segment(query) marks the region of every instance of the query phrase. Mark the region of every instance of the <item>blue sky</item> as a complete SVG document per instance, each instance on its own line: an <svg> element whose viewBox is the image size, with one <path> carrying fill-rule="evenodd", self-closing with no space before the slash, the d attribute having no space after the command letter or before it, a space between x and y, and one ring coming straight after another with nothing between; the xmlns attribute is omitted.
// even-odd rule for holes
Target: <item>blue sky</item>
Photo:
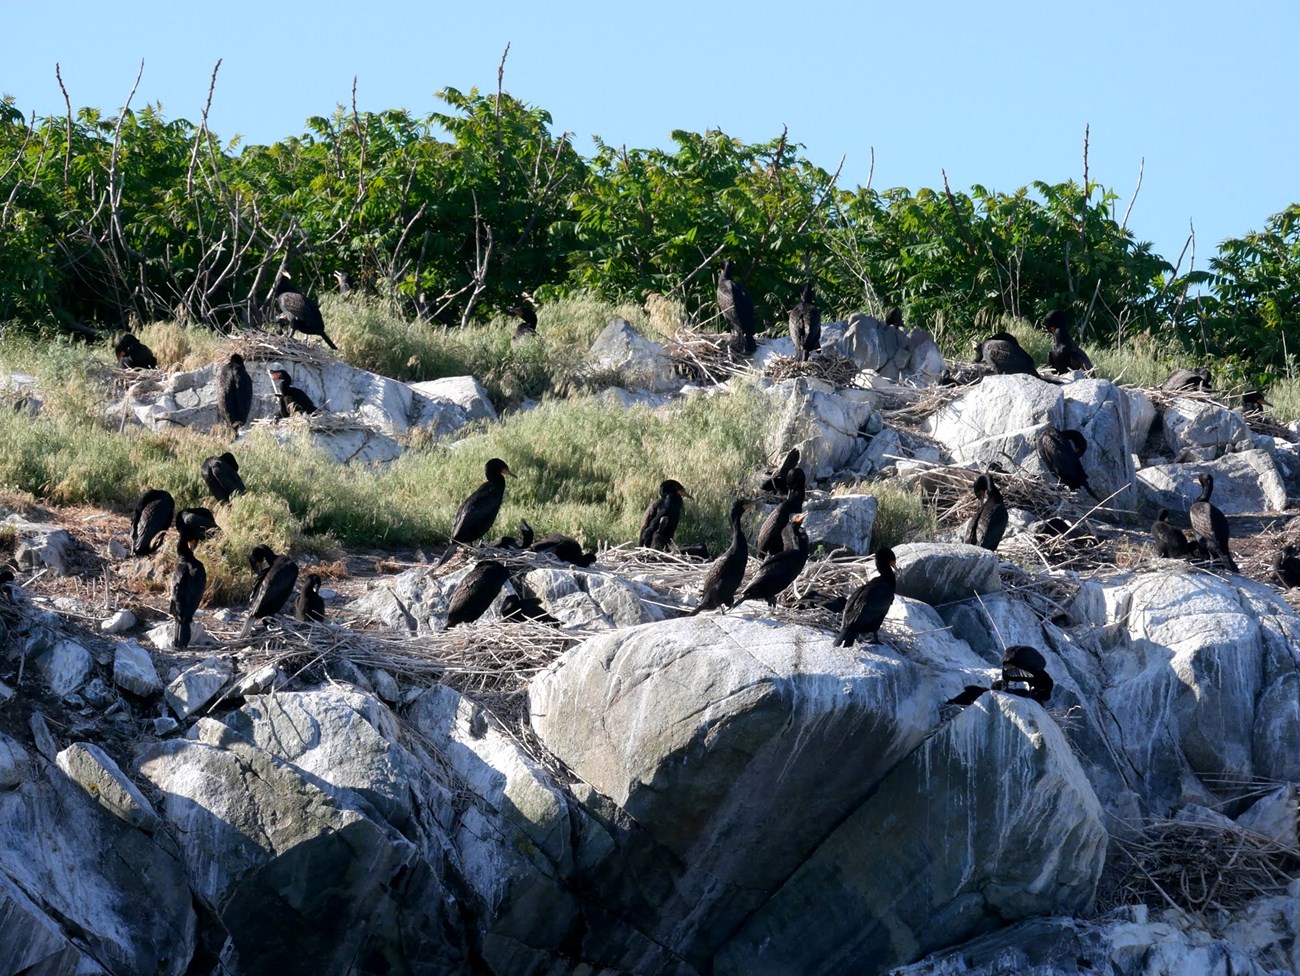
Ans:
<svg viewBox="0 0 1300 976"><path fill-rule="evenodd" d="M1300 5L1280 0L1253 3L1053 2L901 2L707 3L478 3L320 2L310 6L234 0L198 5L156 2L5 4L6 41L0 86L27 113L63 113L53 65L59 61L74 106L93 105L113 114L129 92L141 59L146 63L135 104L160 100L168 117L198 120L215 60L223 59L210 120L218 135L263 143L302 132L304 119L349 100L354 75L361 109L404 107L421 114L437 107L433 93L443 86L493 88L501 51L511 43L504 83L513 94L552 113L557 131L571 131L580 152L591 153L591 135L637 147L666 145L670 130L719 128L748 142L775 138L785 124L810 159L831 171L845 154L842 186L864 183L875 148L875 188L939 186L943 169L956 190L975 184L1008 192L1030 181L1081 178L1084 124L1090 124L1090 177L1119 192L1122 215L1145 159L1144 181L1129 226L1174 262L1194 220L1200 268L1221 239L1262 227L1267 217L1298 199L1300 73L1293 66Z"/></svg>

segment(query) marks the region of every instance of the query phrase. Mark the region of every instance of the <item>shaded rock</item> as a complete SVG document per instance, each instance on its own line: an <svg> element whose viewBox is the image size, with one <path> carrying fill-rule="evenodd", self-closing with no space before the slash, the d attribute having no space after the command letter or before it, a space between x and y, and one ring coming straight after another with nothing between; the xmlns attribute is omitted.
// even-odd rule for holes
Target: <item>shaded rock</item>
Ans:
<svg viewBox="0 0 1300 976"><path fill-rule="evenodd" d="M891 379L897 380L909 364L912 354L912 339L909 334L869 315L861 313L854 313L849 316L843 338L838 345L845 355L852 357L861 367L881 374Z"/></svg>
<svg viewBox="0 0 1300 976"><path fill-rule="evenodd" d="M868 437L881 429L879 416L874 409L874 395L867 391L850 391L840 395L828 382L801 377L773 384L764 391L773 402L774 410L767 437L766 449L769 456L783 456L792 448L799 447L803 469L815 480L829 477L848 464L866 446Z"/></svg>
<svg viewBox="0 0 1300 976"><path fill-rule="evenodd" d="M1142 500L1152 513L1162 507L1174 512L1186 512L1201 490L1195 479L1204 471L1214 475L1213 503L1226 514L1285 510L1287 501L1286 488L1270 455L1262 451L1250 450L1226 455L1204 463L1154 465L1140 469L1137 474Z"/></svg>
<svg viewBox="0 0 1300 976"><path fill-rule="evenodd" d="M72 558L74 545L71 536L64 530L50 524L31 522L15 512L7 516L0 525L15 534L12 553L8 558L12 559L19 568L30 570L49 569L54 575L63 576L73 572Z"/></svg>
<svg viewBox="0 0 1300 976"><path fill-rule="evenodd" d="M240 676L234 684L231 694L233 698L244 698L284 687L288 682L288 678L282 670L273 664L267 664L253 672Z"/></svg>
<svg viewBox="0 0 1300 976"><path fill-rule="evenodd" d="M862 555L870 552L873 525L878 506L877 498L868 494L856 494L830 495L813 491L806 497L803 510L805 515L804 526L809 535L812 547L821 542L828 552L838 548L848 549L853 554Z"/></svg>
<svg viewBox="0 0 1300 976"><path fill-rule="evenodd" d="M184 720L211 701L231 679L233 671L228 660L216 658L209 658L188 668L167 686L165 694L168 705L179 719Z"/></svg>
<svg viewBox="0 0 1300 976"><path fill-rule="evenodd" d="M1092 900L1108 847L1099 803L1062 733L1037 703L992 691L964 709L887 776L873 795L844 821L719 952L713 971L719 975L798 972L879 973L980 933L992 924L1045 913L1082 911Z"/></svg>
<svg viewBox="0 0 1300 976"><path fill-rule="evenodd" d="M485 388L472 376L455 376L409 384L414 393L437 400L451 401L461 408L469 421L487 420L494 421L498 419L498 415Z"/></svg>
<svg viewBox="0 0 1300 976"><path fill-rule="evenodd" d="M975 594L986 594L1001 590L998 560L995 553L980 547L956 543L912 543L898 546L894 549L897 559L897 594L917 599L936 607L972 598Z"/></svg>
<svg viewBox="0 0 1300 976"><path fill-rule="evenodd" d="M161 820L148 800L135 785L121 770L113 759L92 743L78 742L58 753L57 766L78 784L101 806L130 825L152 834L161 824Z"/></svg>
<svg viewBox="0 0 1300 976"><path fill-rule="evenodd" d="M1150 433L1152 425L1158 413L1154 404L1149 396L1141 390L1133 387L1123 387L1123 392L1128 402L1129 441L1135 453L1141 453Z"/></svg>
<svg viewBox="0 0 1300 976"><path fill-rule="evenodd" d="M1247 811L1237 818L1236 824L1241 828L1266 837L1285 847L1294 848L1297 843L1297 815L1300 810L1300 802L1296 785L1288 782L1257 800Z"/></svg>
<svg viewBox="0 0 1300 976"><path fill-rule="evenodd" d="M32 758L22 744L0 731L0 790L12 789L30 776L32 771Z"/></svg>
<svg viewBox="0 0 1300 976"><path fill-rule="evenodd" d="M113 680L118 687L142 697L148 697L162 690L162 684L153 663L151 654L134 641L124 641L117 643L114 649Z"/></svg>
<svg viewBox="0 0 1300 976"><path fill-rule="evenodd" d="M594 341L587 354L587 360L599 369L615 371L625 384L654 391L676 390L682 383L682 379L676 375L673 362L662 344L645 338L625 319L613 319Z"/></svg>
<svg viewBox="0 0 1300 976"><path fill-rule="evenodd" d="M94 664L93 658L89 651L73 641L64 639L55 642L36 657L35 663L44 675L53 694L59 697L67 696L78 690L90 677Z"/></svg>

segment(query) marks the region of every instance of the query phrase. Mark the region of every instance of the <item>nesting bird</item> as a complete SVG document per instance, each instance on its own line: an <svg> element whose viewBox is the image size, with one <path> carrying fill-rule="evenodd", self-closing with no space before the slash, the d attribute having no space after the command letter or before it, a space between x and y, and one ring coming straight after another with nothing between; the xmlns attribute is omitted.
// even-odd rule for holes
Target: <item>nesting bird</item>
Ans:
<svg viewBox="0 0 1300 976"><path fill-rule="evenodd" d="M134 509L131 527L131 553L137 557L151 556L161 548L163 537L172 524L175 510L174 499L168 491L157 489L151 489L144 492L138 500Z"/></svg>
<svg viewBox="0 0 1300 976"><path fill-rule="evenodd" d="M896 591L896 556L892 549L883 546L875 553L877 576L855 589L848 599L843 612L841 628L833 642L833 646L851 646L861 635L870 634L873 642L878 640L878 633L894 599Z"/></svg>
<svg viewBox="0 0 1300 976"><path fill-rule="evenodd" d="M308 415L316 413L318 408L308 395L302 390L293 385L291 374L282 369L277 369L270 372L276 396L279 417L284 420L296 414Z"/></svg>
<svg viewBox="0 0 1300 976"><path fill-rule="evenodd" d="M287 272L282 274L276 284L274 291L280 310L277 322L287 326L293 331L321 337L331 350L337 350L337 345L327 336L320 309L316 302L293 286L289 281Z"/></svg>
<svg viewBox="0 0 1300 976"><path fill-rule="evenodd" d="M523 340L537 336L537 329L538 321L536 312L532 305L525 301L521 301L520 305L509 308L509 313L520 319L514 334L514 340Z"/></svg>
<svg viewBox="0 0 1300 976"><path fill-rule="evenodd" d="M692 611L692 615L708 610L724 607L730 608L735 602L735 594L741 583L748 561L749 549L742 523L743 515L753 505L748 499L738 499L733 502L729 517L732 533L730 546L709 568L704 581L699 605Z"/></svg>
<svg viewBox="0 0 1300 976"><path fill-rule="evenodd" d="M643 547L666 551L671 544L679 523L684 498L693 498L680 483L672 478L661 482L658 498L649 505L644 514L639 534L639 544Z"/></svg>
<svg viewBox="0 0 1300 976"><path fill-rule="evenodd" d="M253 397L253 388L252 381L245 367L243 357L237 353L232 353L227 362L223 364L218 374L217 389L217 407L219 416L223 423L232 428L235 433L250 420Z"/></svg>
<svg viewBox="0 0 1300 976"><path fill-rule="evenodd" d="M1009 519L1007 510L1002 496L991 473L979 475L972 487L972 491L981 502L981 506L969 526L965 540L966 544L979 546L995 552L1005 533Z"/></svg>
<svg viewBox="0 0 1300 976"><path fill-rule="evenodd" d="M1210 501L1213 489L1213 475L1205 471L1196 479L1201 486L1201 493L1189 508L1189 515L1193 532L1200 546L1212 559L1221 558L1230 571L1236 573L1238 569L1229 550L1229 529L1224 513Z"/></svg>
<svg viewBox="0 0 1300 976"><path fill-rule="evenodd" d="M477 620L488 608L500 593L509 578L509 569L501 563L494 560L483 560L476 564L470 572L458 582L450 597L447 628Z"/></svg>
<svg viewBox="0 0 1300 976"><path fill-rule="evenodd" d="M1033 358L1019 344L1018 340L1008 332L1000 331L981 341L975 340L974 345L976 362L982 362L992 368L995 373L1003 375L1024 374L1039 377Z"/></svg>
<svg viewBox="0 0 1300 976"><path fill-rule="evenodd" d="M1047 671L1045 660L1040 651L1025 645L1016 645L1006 649L1003 657L1001 678L993 684L994 689L1029 698L1044 704L1050 699L1054 683Z"/></svg>
<svg viewBox="0 0 1300 976"><path fill-rule="evenodd" d="M220 455L206 458L201 465L201 476L215 499L221 503L228 502L233 495L245 492L246 488L239 474L239 465L232 453L226 452Z"/></svg>
<svg viewBox="0 0 1300 976"><path fill-rule="evenodd" d="M1161 385L1162 390L1178 392L1182 391L1191 392L1212 392L1211 371L1207 368L1202 367L1189 369L1183 368L1175 369Z"/></svg>
<svg viewBox="0 0 1300 976"><path fill-rule="evenodd" d="M323 622L325 618L324 602L319 591L322 584L322 579L318 573L312 573L307 576L295 602L295 620L301 622Z"/></svg>
<svg viewBox="0 0 1300 976"><path fill-rule="evenodd" d="M1151 534L1155 543L1156 553L1159 558L1191 558L1192 548L1183 530L1173 525L1169 520L1169 511L1162 507L1157 513L1157 517L1151 528Z"/></svg>
<svg viewBox="0 0 1300 976"><path fill-rule="evenodd" d="M1287 544L1278 552L1274 556L1271 562L1270 572L1284 587L1293 588L1300 585L1300 552L1295 545Z"/></svg>
<svg viewBox="0 0 1300 976"><path fill-rule="evenodd" d="M1095 500L1101 501L1090 487L1088 476L1082 465L1081 458L1087 449L1087 441L1082 432L1072 429L1060 430L1049 424L1036 438L1037 452L1045 467L1058 477L1061 483L1072 490L1082 488Z"/></svg>
<svg viewBox="0 0 1300 976"><path fill-rule="evenodd" d="M153 352L134 335L130 333L124 333L118 340L114 346L114 353L119 367L135 369L157 369L157 362Z"/></svg>
<svg viewBox="0 0 1300 976"><path fill-rule="evenodd" d="M1064 310L1054 309L1045 315L1044 326L1053 336L1053 344L1048 355L1048 364L1058 375L1076 370L1089 371L1093 370L1093 364L1085 351L1074 340L1071 331L1069 316Z"/></svg>
<svg viewBox="0 0 1300 976"><path fill-rule="evenodd" d="M485 481L470 494L461 504L454 519L449 543L437 565L441 566L454 554L458 546L467 546L482 539L491 528L503 503L506 476L514 477L506 463L497 457L486 462L484 470Z"/></svg>
<svg viewBox="0 0 1300 976"><path fill-rule="evenodd" d="M811 354L819 350L821 339L821 318L819 309L815 302L812 282L803 285L800 302L791 310L789 317L789 332L794 345L796 361L803 362L807 361Z"/></svg>
<svg viewBox="0 0 1300 976"><path fill-rule="evenodd" d="M278 555L268 546L260 545L255 547L250 555L250 566L258 573L250 601L249 613L240 634L241 638L247 637L257 621L275 615L285 606L293 592L300 571L296 562L286 555Z"/></svg>
<svg viewBox="0 0 1300 976"><path fill-rule="evenodd" d="M784 494L791 490L790 475L799 468L800 456L799 448L795 447L788 452L778 468L768 474L760 485L760 491L769 493Z"/></svg>
<svg viewBox="0 0 1300 976"><path fill-rule="evenodd" d="M733 263L730 259L725 259L717 283L716 298L719 309L724 319L729 325L734 337L733 343L736 351L748 354L756 352L754 307L752 300L741 283L733 279L732 274Z"/></svg>
<svg viewBox="0 0 1300 976"><path fill-rule="evenodd" d="M782 551L765 559L754 576L737 597L735 605L752 598L762 598L770 605L775 605L775 599L798 578L807 562L809 551L809 538L802 525L804 514L795 514L786 530L787 545Z"/></svg>
<svg viewBox="0 0 1300 976"><path fill-rule="evenodd" d="M787 478L788 493L786 497L765 519L760 529L757 541L757 548L760 555L764 557L781 552L785 547L783 539L787 525L795 514L802 511L806 496L805 485L806 479L802 468L795 468Z"/></svg>
<svg viewBox="0 0 1300 976"><path fill-rule="evenodd" d="M580 542L571 536L555 533L534 541L532 527L525 521L521 521L521 532L526 529L523 547L535 553L547 553L564 562L584 568L592 565L596 559L596 553L592 551L584 551Z"/></svg>

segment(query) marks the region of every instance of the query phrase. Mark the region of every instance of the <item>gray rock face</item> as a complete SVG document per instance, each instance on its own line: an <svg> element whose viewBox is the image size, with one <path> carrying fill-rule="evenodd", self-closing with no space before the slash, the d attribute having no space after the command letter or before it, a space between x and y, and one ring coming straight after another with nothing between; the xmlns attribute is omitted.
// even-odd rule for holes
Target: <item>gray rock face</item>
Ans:
<svg viewBox="0 0 1300 976"><path fill-rule="evenodd" d="M914 598L936 607L972 598L976 594L986 594L1001 590L997 554L979 547L953 543L911 543L895 547L897 562L897 594Z"/></svg>
<svg viewBox="0 0 1300 976"><path fill-rule="evenodd" d="M116 762L93 743L75 743L58 754L56 765L104 808L130 825L152 834L162 822L148 800L118 766Z"/></svg>
<svg viewBox="0 0 1300 976"><path fill-rule="evenodd" d="M827 478L846 465L867 446L869 436L881 430L879 417L874 408L874 396L868 391L848 391L839 394L828 382L801 377L773 384L765 392L773 402L773 414L766 445L769 456L782 456L792 448L799 447L803 466L813 479Z"/></svg>
<svg viewBox="0 0 1300 976"><path fill-rule="evenodd" d="M498 419L498 415L485 388L472 376L443 377L443 378L410 384L411 389L418 395L434 399L451 401L463 409L469 421L487 420L494 421Z"/></svg>
<svg viewBox="0 0 1300 976"><path fill-rule="evenodd" d="M814 547L821 542L828 552L837 548L845 548L861 556L870 552L873 526L878 505L875 496L864 494L828 495L817 492L806 496L803 510L805 515L804 526Z"/></svg>
<svg viewBox="0 0 1300 976"><path fill-rule="evenodd" d="M1202 472L1212 473L1214 480L1213 503L1227 515L1249 512L1284 511L1287 503L1286 487L1271 456L1263 451L1249 450L1226 455L1205 463L1155 465L1142 468L1137 475L1143 501L1151 512L1163 507L1175 512L1185 512L1201 491L1196 479Z"/></svg>
<svg viewBox="0 0 1300 976"><path fill-rule="evenodd" d="M626 320L614 319L596 338L587 354L587 360L597 369L614 371L618 373L622 385L644 388L653 391L676 390L684 380L676 375L672 359L662 344L645 338Z"/></svg>
<svg viewBox="0 0 1300 976"><path fill-rule="evenodd" d="M1178 462L1208 461L1230 452L1248 447L1251 442L1250 430L1241 414L1215 403L1204 400L1180 397L1174 400L1162 413L1164 434L1167 447Z"/></svg>
<svg viewBox="0 0 1300 976"><path fill-rule="evenodd" d="M823 346L838 354L852 357L862 368L894 380L907 376L924 384L939 378L945 367L943 358L930 333L923 328L899 329L864 313L853 313L844 325L842 335L824 327Z"/></svg>
<svg viewBox="0 0 1300 976"><path fill-rule="evenodd" d="M233 672L229 662L219 658L209 658L187 669L168 685L166 692L167 703L177 717L183 720L189 717L212 700L231 678Z"/></svg>
<svg viewBox="0 0 1300 976"><path fill-rule="evenodd" d="M1108 836L1101 822L1101 807L1062 733L1041 707L1027 700L990 692L968 707L886 777L873 796L832 833L719 954L713 971L719 974L781 974L797 972L878 973L979 933L992 919L1009 920L1047 913L1083 910L1093 897L1105 857ZM978 775L979 770L997 770L996 775Z"/></svg>
<svg viewBox="0 0 1300 976"><path fill-rule="evenodd" d="M113 678L114 683L125 690L142 697L148 697L162 690L162 684L149 653L135 641L125 641L117 644L114 649Z"/></svg>
<svg viewBox="0 0 1300 976"><path fill-rule="evenodd" d="M36 663L46 678L52 693L61 698L78 690L89 679L94 663L91 653L80 645L70 640L61 639L56 641L36 657Z"/></svg>
<svg viewBox="0 0 1300 976"><path fill-rule="evenodd" d="M15 533L15 543L11 559L21 568L32 570L47 568L56 575L63 576L73 571L71 562L73 545L70 535L64 530L50 524L32 522L15 513L7 516L0 525Z"/></svg>

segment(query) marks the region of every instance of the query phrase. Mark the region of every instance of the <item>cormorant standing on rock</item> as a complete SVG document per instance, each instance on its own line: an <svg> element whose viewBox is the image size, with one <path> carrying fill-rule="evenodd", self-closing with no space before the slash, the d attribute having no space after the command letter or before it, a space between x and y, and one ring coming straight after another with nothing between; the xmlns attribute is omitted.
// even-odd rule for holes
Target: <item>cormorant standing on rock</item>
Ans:
<svg viewBox="0 0 1300 976"><path fill-rule="evenodd" d="M218 375L218 390L217 407L221 420L227 425L231 426L237 435L239 428L248 423L251 412L253 396L253 388L251 379L245 368L243 357L237 353L232 353L227 362L221 368Z"/></svg>
<svg viewBox="0 0 1300 976"><path fill-rule="evenodd" d="M733 332L736 351L748 354L756 352L754 309L753 302L742 284L732 278L732 260L726 259L723 263L717 286L716 299L721 313Z"/></svg>
<svg viewBox="0 0 1300 976"><path fill-rule="evenodd" d="M1094 365L1084 350L1076 344L1072 336L1068 314L1060 309L1055 309L1047 313L1043 326L1053 335L1053 344L1048 355L1049 366L1059 375L1075 370L1091 371Z"/></svg>
<svg viewBox="0 0 1300 976"><path fill-rule="evenodd" d="M1006 648L1003 658L1001 679L994 682L994 689L1023 697L1027 697L1044 704L1050 699L1054 684L1046 669L1046 663L1041 653L1032 647L1021 645Z"/></svg>
<svg viewBox="0 0 1300 976"><path fill-rule="evenodd" d="M1101 501L1090 487L1088 476L1082 465L1081 458L1087 448L1087 440L1080 431L1072 429L1062 431L1049 424L1037 437L1036 444L1038 454L1044 465L1057 476L1061 483L1072 490L1083 488L1094 500Z"/></svg>
<svg viewBox="0 0 1300 976"><path fill-rule="evenodd" d="M491 528L503 502L506 476L514 477L505 461L498 458L493 458L485 463L485 481L462 502L455 517L448 546L436 566L441 566L450 559L457 549L457 545L466 546L483 538Z"/></svg>
<svg viewBox="0 0 1300 976"><path fill-rule="evenodd" d="M1191 558L1192 548L1183 530L1175 526L1168 520L1169 514L1167 509L1161 507L1150 531L1155 542L1156 553L1159 558Z"/></svg>
<svg viewBox="0 0 1300 976"><path fill-rule="evenodd" d="M296 289L289 281L289 275L284 272L276 284L275 292L281 312L276 321L288 325L290 329L308 335L316 335L322 338L331 350L337 350L337 345L327 336L319 306L312 299Z"/></svg>
<svg viewBox="0 0 1300 976"><path fill-rule="evenodd" d="M1300 558L1296 545L1288 544L1273 557L1270 568L1271 573L1284 586L1291 589L1300 585Z"/></svg>
<svg viewBox="0 0 1300 976"><path fill-rule="evenodd" d="M192 531L187 523L183 522L178 525L178 563L172 575L169 610L175 624L173 647L181 650L190 644L193 618L202 599L207 580L205 567L195 556L193 551L199 540L199 535Z"/></svg>
<svg viewBox="0 0 1300 976"><path fill-rule="evenodd" d="M324 602L319 592L322 582L320 575L312 572L307 577L298 595L295 605L295 620L302 622L323 622L325 618Z"/></svg>
<svg viewBox="0 0 1300 976"><path fill-rule="evenodd" d="M995 552L1005 533L1008 523L1008 513L1002 496L990 472L979 476L975 481L972 488L973 492L982 503L978 512L971 522L965 540L967 544L979 546Z"/></svg>
<svg viewBox="0 0 1300 976"><path fill-rule="evenodd" d="M796 446L788 452L777 470L769 474L760 485L760 492L784 494L791 490L790 477L793 472L798 469L800 460L800 451Z"/></svg>
<svg viewBox="0 0 1300 976"><path fill-rule="evenodd" d="M813 286L810 282L803 285L800 303L796 305L789 314L789 330L794 345L796 361L803 362L807 361L811 354L819 350L821 339L821 316L813 294Z"/></svg>
<svg viewBox="0 0 1300 976"><path fill-rule="evenodd" d="M661 550L667 550L672 541L679 522L683 504L683 498L693 498L680 483L672 479L661 482L659 497L649 505L644 515L639 535L639 544L643 547Z"/></svg>
<svg viewBox="0 0 1300 976"><path fill-rule="evenodd" d="M157 369L157 362L153 352L134 335L130 333L124 333L114 346L114 351L119 367L134 369Z"/></svg>
<svg viewBox="0 0 1300 976"><path fill-rule="evenodd" d="M843 612L841 628L833 642L833 646L850 646L855 643L859 635L871 633L873 642L878 640L878 632L894 599L896 590L896 556L889 547L882 547L876 551L877 576L855 590L849 598Z"/></svg>
<svg viewBox="0 0 1300 976"><path fill-rule="evenodd" d="M1231 572L1237 573L1238 569L1229 551L1229 530L1226 518L1220 509L1213 505L1210 500L1213 488L1213 475L1205 471L1197 479L1202 489L1200 494L1190 507L1189 512L1192 529L1198 541L1212 558L1221 558Z"/></svg>
<svg viewBox="0 0 1300 976"><path fill-rule="evenodd" d="M292 376L282 368L270 372L274 387L280 419L286 419L292 415L299 414L308 415L316 413L318 408L306 393L292 384Z"/></svg>
<svg viewBox="0 0 1300 976"><path fill-rule="evenodd" d="M201 475L215 499L221 503L228 502L233 495L245 492L246 488L238 472L240 467L232 453L226 452L218 456L208 457L202 462Z"/></svg>
<svg viewBox="0 0 1300 976"><path fill-rule="evenodd" d="M269 547L262 545L254 548L249 560L255 570L260 570L250 601L249 613L240 635L241 639L248 636L257 620L266 618L277 613L285 606L293 592L299 572L297 564L288 555L277 555Z"/></svg>
<svg viewBox="0 0 1300 976"><path fill-rule="evenodd" d="M783 537L792 515L802 511L806 496L805 487L806 480L802 468L796 468L787 479L789 494L766 518L760 529L757 541L757 548L760 555L766 557L780 552L785 548Z"/></svg>
<svg viewBox="0 0 1300 976"><path fill-rule="evenodd" d="M1173 371L1160 388L1166 391L1213 392L1210 369L1202 367L1190 369L1181 368Z"/></svg>
<svg viewBox="0 0 1300 976"><path fill-rule="evenodd" d="M737 598L733 606L752 598L763 598L770 605L775 605L775 598L796 580L807 562L809 551L809 538L802 525L804 514L795 514L787 528L788 544L784 550L764 560L756 574Z"/></svg>
<svg viewBox="0 0 1300 976"><path fill-rule="evenodd" d="M133 514L131 530L131 553L138 558L152 555L160 549L166 532L173 522L175 506L173 497L165 490L151 489L144 492L137 502Z"/></svg>
<svg viewBox="0 0 1300 976"><path fill-rule="evenodd" d="M732 529L731 543L723 555L710 566L705 578L699 605L690 613L694 615L706 610L717 609L724 606L729 608L734 604L736 591L742 581L748 560L749 549L742 523L743 514L753 505L748 499L737 499L733 504L729 518Z"/></svg>
<svg viewBox="0 0 1300 976"><path fill-rule="evenodd" d="M1003 375L1024 374L1040 378L1032 357L1019 344L1017 339L1009 333L1003 331L994 334L983 341L974 341L977 362L983 362L992 368L995 373Z"/></svg>
<svg viewBox="0 0 1300 976"><path fill-rule="evenodd" d="M509 569L501 563L494 560L482 560L455 586L450 598L447 625L448 629L459 624L472 622L480 618L496 598L509 578Z"/></svg>

